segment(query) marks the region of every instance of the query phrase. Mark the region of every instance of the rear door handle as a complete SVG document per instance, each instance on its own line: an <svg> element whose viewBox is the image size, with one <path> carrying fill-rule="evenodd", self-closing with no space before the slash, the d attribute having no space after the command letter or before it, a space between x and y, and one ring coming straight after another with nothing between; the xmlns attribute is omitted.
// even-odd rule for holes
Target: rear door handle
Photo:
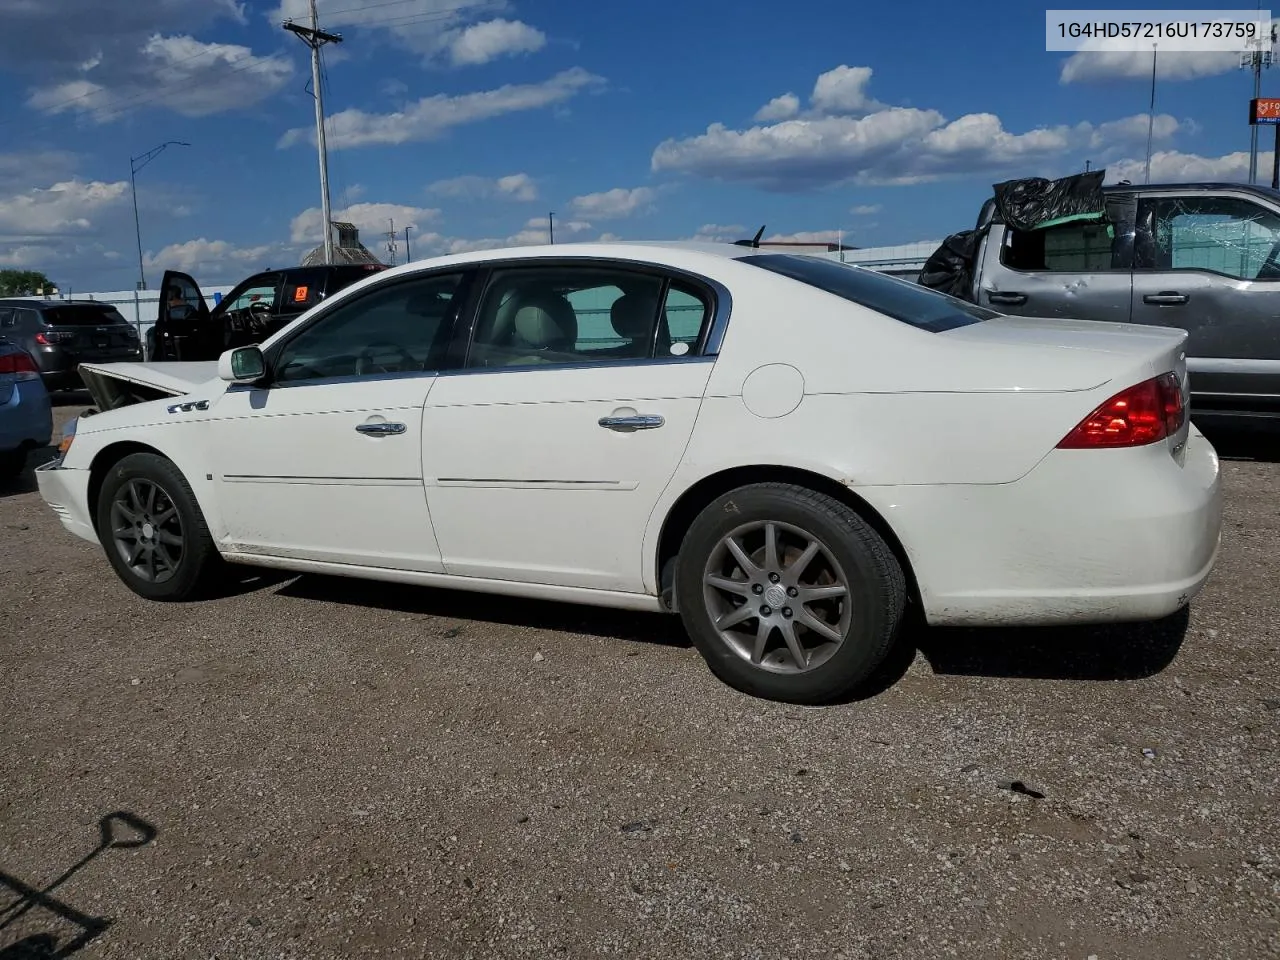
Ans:
<svg viewBox="0 0 1280 960"><path fill-rule="evenodd" d="M599 419L598 425L607 429L623 432L628 432L636 430L655 429L664 425L665 419L660 415L636 415L632 416L604 417Z"/></svg>
<svg viewBox="0 0 1280 960"><path fill-rule="evenodd" d="M995 304L1014 305L1025 304L1028 298L1025 294L1014 292L988 292L988 302Z"/></svg>
<svg viewBox="0 0 1280 960"><path fill-rule="evenodd" d="M373 423L361 423L355 427L356 431L366 435L375 436L401 435L405 433L407 429L405 423L387 422L375 422Z"/></svg>
<svg viewBox="0 0 1280 960"><path fill-rule="evenodd" d="M1143 301L1145 304L1156 305L1177 305L1186 304L1189 300L1189 296L1175 291L1167 291L1154 294L1143 295Z"/></svg>

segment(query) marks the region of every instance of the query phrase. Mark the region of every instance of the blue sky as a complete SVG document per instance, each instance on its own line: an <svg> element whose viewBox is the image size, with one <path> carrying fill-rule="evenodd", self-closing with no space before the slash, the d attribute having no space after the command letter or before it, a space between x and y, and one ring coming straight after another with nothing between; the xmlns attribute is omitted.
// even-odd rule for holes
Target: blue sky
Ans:
<svg viewBox="0 0 1280 960"><path fill-rule="evenodd" d="M410 230L413 256L545 240L547 212L556 212L557 240L747 237L767 223L767 235L877 245L937 238L970 225L992 183L1012 176L1053 176L1106 165L1111 179L1141 177L1146 142L1150 55L1115 51L1072 55L1044 52L1044 8L1017 2L782 5L754 0L628 3L606 0L319 0L321 24L346 39L326 52L332 204L336 216L357 222L364 242L379 253L388 218ZM138 273L128 160L167 140L189 140L191 147L171 147L137 176L147 280L154 288L164 267L189 270L206 283L233 282L258 269L293 263L320 238L319 190L306 48L279 26L284 17L306 18L306 0L0 0L0 266L42 269L66 290L131 289ZM1247 175L1249 77L1230 52L1161 55L1152 179L1242 179ZM1263 75L1263 94L1280 94L1280 76Z"/></svg>

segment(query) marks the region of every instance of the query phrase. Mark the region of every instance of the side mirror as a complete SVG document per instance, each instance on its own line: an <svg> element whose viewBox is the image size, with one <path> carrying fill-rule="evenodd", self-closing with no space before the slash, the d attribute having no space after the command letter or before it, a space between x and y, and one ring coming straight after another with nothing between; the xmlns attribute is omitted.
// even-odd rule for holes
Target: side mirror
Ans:
<svg viewBox="0 0 1280 960"><path fill-rule="evenodd" d="M252 383L261 379L265 374L265 359L261 350L257 345L230 349L222 353L218 361L218 375L220 379L235 383Z"/></svg>

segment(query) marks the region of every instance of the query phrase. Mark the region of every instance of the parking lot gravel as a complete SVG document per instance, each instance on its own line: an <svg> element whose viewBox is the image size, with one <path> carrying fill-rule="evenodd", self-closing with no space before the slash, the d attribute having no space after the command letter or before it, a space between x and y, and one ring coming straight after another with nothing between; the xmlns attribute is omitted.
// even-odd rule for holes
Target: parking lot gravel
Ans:
<svg viewBox="0 0 1280 960"><path fill-rule="evenodd" d="M225 599L182 605L147 604L118 582L99 550L66 534L40 500L30 476L0 495L0 957L191 958L462 957L1007 958L1244 958L1280 956L1280 567L1280 455L1264 437L1222 443L1227 497L1223 553L1211 583L1186 614L1155 625L1061 630L908 630L890 671L857 701L809 709L749 699L716 681L672 619L312 576L251 578Z"/></svg>

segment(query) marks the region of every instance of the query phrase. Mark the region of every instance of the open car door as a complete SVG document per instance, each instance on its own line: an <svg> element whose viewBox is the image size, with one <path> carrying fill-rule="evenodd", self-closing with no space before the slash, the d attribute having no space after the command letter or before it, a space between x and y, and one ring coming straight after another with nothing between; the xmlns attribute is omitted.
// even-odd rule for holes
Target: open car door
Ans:
<svg viewBox="0 0 1280 960"><path fill-rule="evenodd" d="M153 337L148 338L148 360L207 360L211 354L215 360L222 348L221 330L214 331L210 322L210 312L198 285L190 275L174 271L166 271L163 276L160 302Z"/></svg>

